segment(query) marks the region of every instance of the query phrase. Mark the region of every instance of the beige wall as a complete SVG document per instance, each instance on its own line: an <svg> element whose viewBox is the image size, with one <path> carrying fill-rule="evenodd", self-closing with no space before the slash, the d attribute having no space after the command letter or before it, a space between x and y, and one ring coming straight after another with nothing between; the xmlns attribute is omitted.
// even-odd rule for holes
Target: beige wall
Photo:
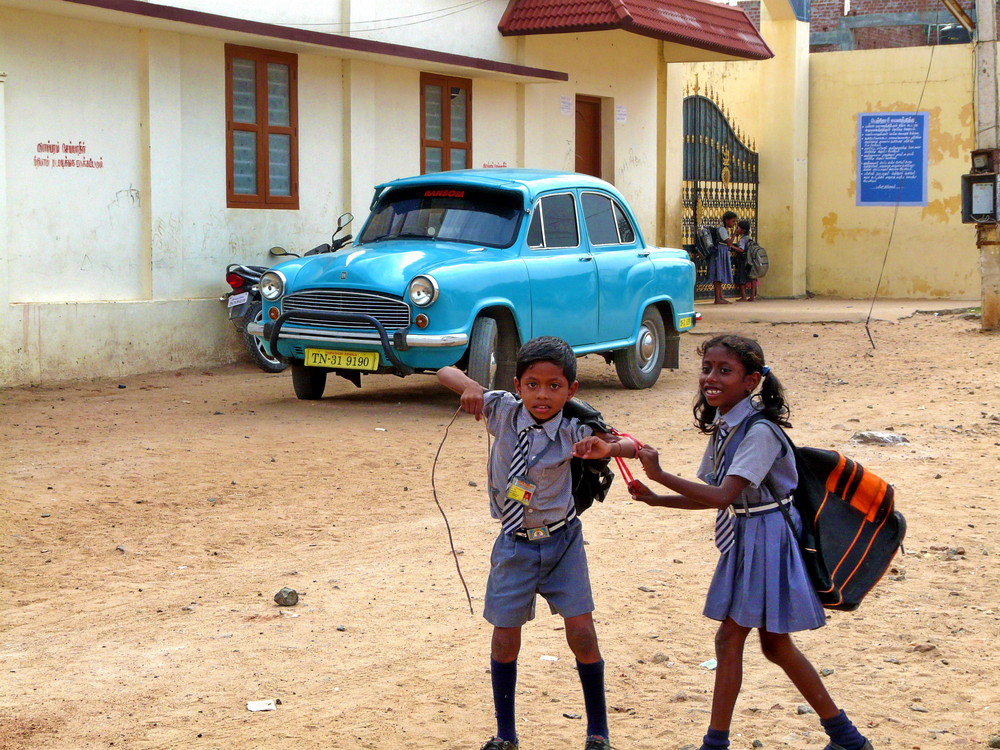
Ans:
<svg viewBox="0 0 1000 750"><path fill-rule="evenodd" d="M974 226L961 224L960 176L969 170L969 152L974 146L972 49L968 44L883 50L826 53L812 56L810 146L809 240L808 289L818 294L857 297L942 298L973 299L979 296L980 282ZM928 206L924 207L876 207L855 205L856 133L858 112L929 112ZM892 238L883 274L882 270L891 230Z"/></svg>
<svg viewBox="0 0 1000 750"><path fill-rule="evenodd" d="M808 56L808 98L807 199L794 196L806 213L802 241L792 246L781 211L795 212L792 204L767 206L775 194L787 193L788 169L796 166L786 158L789 145L787 122L795 114L779 102L789 95L780 57L760 63L700 63L685 66L686 83L724 103L735 123L755 141L761 154L760 185L760 242L768 248L772 266L761 292L778 296L797 295L807 291L821 295L864 298L872 297L974 299L979 296L980 278L973 226L961 224L960 176L969 170L968 152L974 147L971 46L952 45L933 48L923 47L816 54ZM894 215L893 207L856 206L857 113L878 111L912 112L917 110L929 112L928 206L898 208L884 272L882 268ZM775 170L774 159L785 159L784 169Z"/></svg>

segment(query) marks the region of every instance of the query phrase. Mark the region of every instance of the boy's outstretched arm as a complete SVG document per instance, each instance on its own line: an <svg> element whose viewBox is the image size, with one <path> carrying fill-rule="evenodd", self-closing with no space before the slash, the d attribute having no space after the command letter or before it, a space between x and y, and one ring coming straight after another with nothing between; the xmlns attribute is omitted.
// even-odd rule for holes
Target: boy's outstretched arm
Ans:
<svg viewBox="0 0 1000 750"><path fill-rule="evenodd" d="M438 370L437 375L440 383L461 396L461 408L466 412L474 415L477 420L481 420L484 402L483 395L486 389L457 368L449 366Z"/></svg>
<svg viewBox="0 0 1000 750"><path fill-rule="evenodd" d="M614 436L603 433L597 433L574 444L573 455L578 458L591 459L620 456L621 457L633 458L637 456L638 450L635 443L631 438Z"/></svg>

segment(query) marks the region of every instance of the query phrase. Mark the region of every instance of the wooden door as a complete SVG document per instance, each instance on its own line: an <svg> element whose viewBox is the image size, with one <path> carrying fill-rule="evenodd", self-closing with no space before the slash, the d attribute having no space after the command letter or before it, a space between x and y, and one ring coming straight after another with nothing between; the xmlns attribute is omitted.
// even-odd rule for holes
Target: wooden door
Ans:
<svg viewBox="0 0 1000 750"><path fill-rule="evenodd" d="M601 101L598 97L576 96L575 167L576 172L601 177Z"/></svg>

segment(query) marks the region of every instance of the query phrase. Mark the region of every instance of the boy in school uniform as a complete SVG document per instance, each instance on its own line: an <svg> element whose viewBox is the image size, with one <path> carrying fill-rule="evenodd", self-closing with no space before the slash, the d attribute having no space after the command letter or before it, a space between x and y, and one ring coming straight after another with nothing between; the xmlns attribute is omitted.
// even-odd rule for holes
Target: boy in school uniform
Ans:
<svg viewBox="0 0 1000 750"><path fill-rule="evenodd" d="M505 391L487 391L454 366L438 371L439 382L460 395L463 410L485 420L488 430L495 438L488 471L490 514L501 523L501 531L493 546L483 617L494 626L491 647L491 678L498 733L484 744L481 750L518 750L515 717L515 692L522 625L534 618L536 593L548 600L551 611L564 617L567 643L577 659L588 723L585 750L610 750L604 686L604 667L592 615L594 606L580 521L577 517L571 489L570 457L585 454L590 458L620 455L634 457L637 451L634 442L598 432L594 441L592 427L562 416L563 406L577 393L576 357L567 343L556 337L540 337L527 342L518 353L514 383L518 398Z"/></svg>

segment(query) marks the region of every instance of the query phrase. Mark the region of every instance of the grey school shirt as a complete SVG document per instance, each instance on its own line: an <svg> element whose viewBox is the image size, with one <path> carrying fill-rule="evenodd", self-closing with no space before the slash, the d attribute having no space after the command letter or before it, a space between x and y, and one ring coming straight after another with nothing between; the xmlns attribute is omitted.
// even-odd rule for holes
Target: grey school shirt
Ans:
<svg viewBox="0 0 1000 750"><path fill-rule="evenodd" d="M594 433L592 428L574 419L563 418L561 412L542 424L542 430L531 430L528 458L529 464L551 443L540 459L527 472L527 479L538 486L524 515L523 528L529 528L556 523L566 517L573 505L570 466L573 444ZM493 518L500 519L506 501L507 479L518 435L523 428L536 423L519 398L507 391L487 391L484 395L484 413L487 429L495 438L489 462L488 476L490 511Z"/></svg>
<svg viewBox="0 0 1000 750"><path fill-rule="evenodd" d="M746 478L750 483L733 504L740 506L753 506L770 502L787 497L797 485L797 474L794 458L779 428L768 420L758 420L747 432L735 452L732 462L725 474ZM734 429L756 410L749 397L740 402L724 415L717 415L717 421L724 421L730 431ZM698 477L706 482L714 467L714 443L710 439L698 470ZM764 480L770 474L769 483L763 484ZM778 498L772 490L772 486L777 492Z"/></svg>

